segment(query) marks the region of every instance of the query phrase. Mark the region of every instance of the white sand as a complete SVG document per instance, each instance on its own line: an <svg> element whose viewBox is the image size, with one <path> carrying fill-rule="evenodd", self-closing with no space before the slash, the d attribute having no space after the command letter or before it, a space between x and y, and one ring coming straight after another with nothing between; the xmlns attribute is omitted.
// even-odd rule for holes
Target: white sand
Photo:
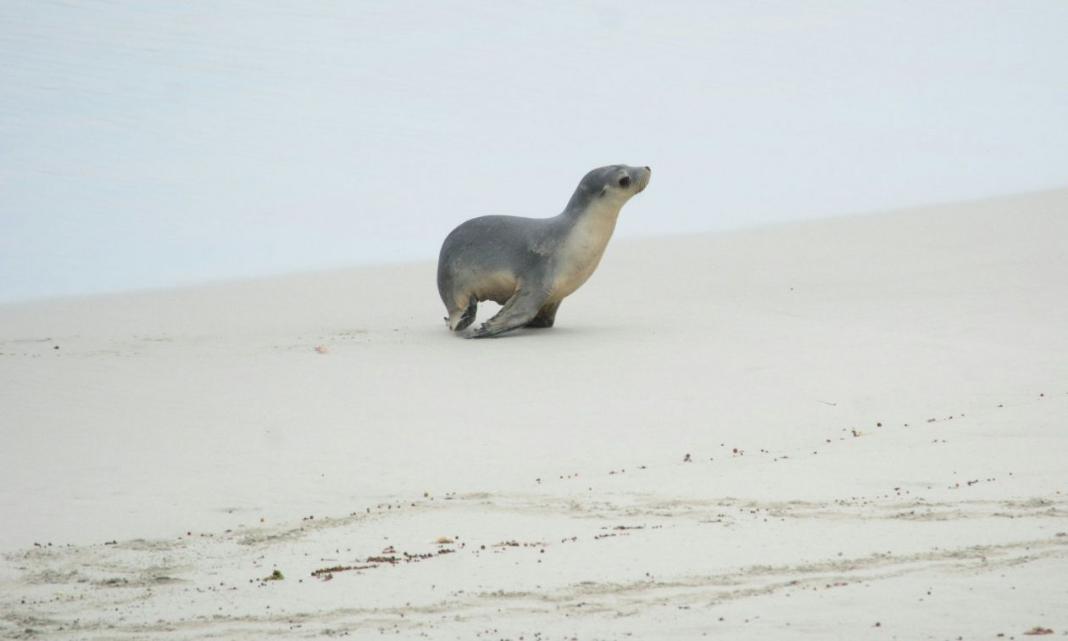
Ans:
<svg viewBox="0 0 1068 641"><path fill-rule="evenodd" d="M561 307L557 328L486 341L461 341L445 331L431 264L334 272L201 288L0 307L0 637L67 639L299 638L335 634L363 638L559 639L696 638L935 639L1017 637L1037 625L1068 633L1068 260L1068 189L995 200L714 235L615 243L592 280ZM312 571L337 565L370 567L313 579ZM367 562L373 556L397 556L399 563ZM261 582L276 568L284 580Z"/></svg>

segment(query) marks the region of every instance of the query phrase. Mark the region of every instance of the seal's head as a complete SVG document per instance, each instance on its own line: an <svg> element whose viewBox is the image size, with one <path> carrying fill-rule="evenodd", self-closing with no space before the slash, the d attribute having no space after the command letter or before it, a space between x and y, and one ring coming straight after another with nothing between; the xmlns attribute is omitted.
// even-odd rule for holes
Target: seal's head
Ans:
<svg viewBox="0 0 1068 641"><path fill-rule="evenodd" d="M631 197L645 189L651 179L651 170L649 166L637 167L622 165L611 165L591 170L582 179L567 206L566 211L581 212L594 203L606 201L620 208Z"/></svg>

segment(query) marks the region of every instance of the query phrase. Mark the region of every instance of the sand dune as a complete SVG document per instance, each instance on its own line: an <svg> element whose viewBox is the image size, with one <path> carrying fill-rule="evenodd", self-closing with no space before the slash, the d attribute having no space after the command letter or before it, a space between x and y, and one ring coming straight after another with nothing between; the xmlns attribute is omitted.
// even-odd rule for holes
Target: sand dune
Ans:
<svg viewBox="0 0 1068 641"><path fill-rule="evenodd" d="M557 327L486 341L462 341L445 330L430 263L362 269L184 289L0 306L0 512L0 637L72 639L302 638L324 636L487 639L766 638L1019 638L1036 627L1068 633L1068 304L1068 189L984 201L684 238L649 239L612 245L593 280L561 306Z"/></svg>

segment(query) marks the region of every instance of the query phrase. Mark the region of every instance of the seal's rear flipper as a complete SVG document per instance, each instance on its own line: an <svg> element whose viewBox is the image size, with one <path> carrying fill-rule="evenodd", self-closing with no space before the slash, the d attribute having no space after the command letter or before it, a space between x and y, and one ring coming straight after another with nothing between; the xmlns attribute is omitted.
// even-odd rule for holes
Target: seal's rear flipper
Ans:
<svg viewBox="0 0 1068 641"><path fill-rule="evenodd" d="M447 326L453 331L461 331L467 328L475 319L477 311L477 300L473 297L469 299L468 306L464 309L452 311L449 317L445 318Z"/></svg>

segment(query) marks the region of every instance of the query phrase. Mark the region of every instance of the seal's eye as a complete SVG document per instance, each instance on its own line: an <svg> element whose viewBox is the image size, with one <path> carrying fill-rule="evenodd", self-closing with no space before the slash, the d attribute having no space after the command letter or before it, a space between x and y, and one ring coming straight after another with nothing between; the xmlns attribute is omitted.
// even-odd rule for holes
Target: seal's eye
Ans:
<svg viewBox="0 0 1068 641"><path fill-rule="evenodd" d="M631 178L628 176L622 176L618 182L619 186L624 188L628 187L631 183Z"/></svg>

